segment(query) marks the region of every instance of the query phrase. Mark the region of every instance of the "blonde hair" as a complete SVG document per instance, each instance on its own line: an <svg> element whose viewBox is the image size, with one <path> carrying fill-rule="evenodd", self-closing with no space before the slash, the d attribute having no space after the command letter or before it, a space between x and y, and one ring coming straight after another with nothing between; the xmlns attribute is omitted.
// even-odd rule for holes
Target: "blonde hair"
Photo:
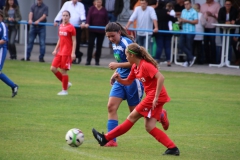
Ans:
<svg viewBox="0 0 240 160"><path fill-rule="evenodd" d="M152 64L158 69L158 65L157 63L147 51L144 47L140 46L136 43L133 43L129 44L126 50L129 54L134 54L137 58L146 60L148 62Z"/></svg>

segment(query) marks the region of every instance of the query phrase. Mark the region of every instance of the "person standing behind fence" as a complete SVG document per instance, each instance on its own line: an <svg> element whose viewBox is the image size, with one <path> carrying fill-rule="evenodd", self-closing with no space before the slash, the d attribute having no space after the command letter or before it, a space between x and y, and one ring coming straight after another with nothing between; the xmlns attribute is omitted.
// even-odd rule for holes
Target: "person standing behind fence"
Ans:
<svg viewBox="0 0 240 160"><path fill-rule="evenodd" d="M218 23L223 24L235 24L238 14L238 12L236 8L232 6L232 1L230 0L226 0L225 2L225 6L221 8L220 9L218 13ZM230 37L229 46L228 62L231 63L232 57L232 49L233 37ZM217 63L220 63L221 56L217 54ZM231 29L230 32L230 34L234 34L235 33L235 29ZM220 32L223 33L223 31L220 27Z"/></svg>
<svg viewBox="0 0 240 160"><path fill-rule="evenodd" d="M202 43L203 39L203 35L197 34L196 34L194 38L193 47L193 52L194 54L192 55L196 56L196 62L199 64L204 64L204 60L203 49L202 50L203 46ZM206 20L203 15L200 11L200 6L201 8L200 4L196 3L198 4L194 4L193 7L197 12L198 14L198 23L194 26L196 27L195 32L203 33L204 31L204 25L206 24Z"/></svg>
<svg viewBox="0 0 240 160"><path fill-rule="evenodd" d="M108 13L109 22L116 22L120 13L122 12L124 5L124 4L123 0L103 0L103 4L102 5L104 6Z"/></svg>
<svg viewBox="0 0 240 160"><path fill-rule="evenodd" d="M39 38L40 52L39 58L39 62L46 62L44 61L45 49L46 31L46 26L44 25L39 25L39 23L43 23L47 22L48 10L48 6L46 6L43 2L43 0L37 0L37 2L32 5L31 8L29 15L29 19L28 24L31 25L30 27L28 44L27 49L27 61L30 61L31 54L36 36L40 37ZM26 59L24 58L20 59L23 61Z"/></svg>
<svg viewBox="0 0 240 160"><path fill-rule="evenodd" d="M181 16L179 19L179 21L182 25L182 31L185 32L189 32L186 34L181 34L180 37L179 44L179 48L185 53L187 57L187 61L183 63L183 66L186 67L190 67L194 64L195 60L196 57L193 57L193 52L192 47L195 34L187 34L190 32L195 32L195 24L199 23L198 22L198 16L197 11L192 8L191 4L191 0L185 0L184 3L185 9L182 11Z"/></svg>
<svg viewBox="0 0 240 160"><path fill-rule="evenodd" d="M16 84L5 75L2 71L6 57L7 53L7 43L8 39L7 34L7 29L4 23L3 22L3 12L4 11L0 10L0 80L1 80L12 89L12 97L15 97L17 95L18 89L18 85Z"/></svg>
<svg viewBox="0 0 240 160"><path fill-rule="evenodd" d="M77 0L73 0L65 2L61 9L57 15L54 20L54 26L58 26L59 22L61 21L62 13L62 12L66 10L70 12L71 15L70 22L73 26L74 25L76 32L76 47L75 52L76 56L78 59L78 63L80 63L82 58L82 52L80 52L81 34L81 27L82 29L85 25L86 19L85 9L83 4ZM75 61L72 63L76 63Z"/></svg>
<svg viewBox="0 0 240 160"><path fill-rule="evenodd" d="M217 21L218 14L220 7L221 7L219 3L214 1L215 0L206 0L206 3L202 4L201 7L201 12L204 16L206 20L206 22L204 32L207 33L216 33L216 27L213 25L211 24L215 23L219 23ZM204 35L204 45L205 59L206 63L211 63L216 64L216 42L215 37L217 36L213 35L209 36L210 35L206 35L205 37Z"/></svg>
<svg viewBox="0 0 240 160"><path fill-rule="evenodd" d="M137 20L137 28L140 29L145 30L152 30L153 26L154 26L153 32L156 33L158 32L158 26L156 13L152 6L148 6L148 0L140 0L140 2L141 6L137 7L136 8L130 18L126 26L126 29L128 29L130 25L135 21L133 20ZM149 53L152 53L152 45L151 40L152 32L138 31L137 32L137 43L141 46L145 46L146 42L146 36L148 33L148 43Z"/></svg>
<svg viewBox="0 0 240 160"><path fill-rule="evenodd" d="M95 39L96 39L96 44L95 61L95 65L99 65L99 62L101 55L102 46L105 35L105 31L102 29L89 29L89 41L87 53L87 60L85 65L91 65L92 56L93 52ZM85 26L87 29L89 26L101 26L105 27L108 23L108 14L106 10L102 5L102 0L94 0L95 6L90 7Z"/></svg>
<svg viewBox="0 0 240 160"><path fill-rule="evenodd" d="M66 10L62 12L62 23L59 27L58 36L59 34L59 39L55 48L52 54L55 56L52 62L51 69L50 67L51 70L54 74L62 83L62 91L57 94L60 95L68 95L67 89L71 86L73 85L69 82L69 77L67 72L69 71L73 60L76 58L75 52L76 42L76 31L73 25L69 23L69 18L70 20L71 15L69 11ZM61 72L57 70L60 68Z"/></svg>
<svg viewBox="0 0 240 160"><path fill-rule="evenodd" d="M4 13L4 21L7 22L8 30L9 41L8 46L9 51L10 55L10 59L17 59L17 53L15 44L15 40L17 35L18 27L19 29L19 24L17 22L21 20L21 14L18 5L17 6L14 2L14 0L6 0L6 6L5 6L3 11Z"/></svg>

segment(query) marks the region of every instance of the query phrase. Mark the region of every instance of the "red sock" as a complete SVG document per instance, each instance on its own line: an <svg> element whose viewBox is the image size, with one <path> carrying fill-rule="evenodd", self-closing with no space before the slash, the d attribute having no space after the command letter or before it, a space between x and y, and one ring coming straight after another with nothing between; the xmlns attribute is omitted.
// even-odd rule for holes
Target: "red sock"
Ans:
<svg viewBox="0 0 240 160"><path fill-rule="evenodd" d="M135 123L133 123L127 119L123 122L123 123L119 125L115 128L106 134L105 133L105 137L107 140L111 140L127 132L134 124Z"/></svg>
<svg viewBox="0 0 240 160"><path fill-rule="evenodd" d="M68 88L68 82L69 78L68 75L62 75L62 86L63 90L67 90Z"/></svg>
<svg viewBox="0 0 240 160"><path fill-rule="evenodd" d="M55 75L60 81L62 81L62 73L58 71L55 73Z"/></svg>
<svg viewBox="0 0 240 160"><path fill-rule="evenodd" d="M156 128L152 129L149 133L159 142L162 143L165 147L169 148L173 148L177 146L172 142L172 141L164 132L159 129L155 127Z"/></svg>

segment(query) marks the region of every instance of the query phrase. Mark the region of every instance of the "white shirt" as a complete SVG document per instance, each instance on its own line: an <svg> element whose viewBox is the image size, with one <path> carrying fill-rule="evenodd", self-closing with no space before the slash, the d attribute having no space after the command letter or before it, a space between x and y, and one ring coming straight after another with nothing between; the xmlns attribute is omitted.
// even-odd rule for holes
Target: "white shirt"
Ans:
<svg viewBox="0 0 240 160"><path fill-rule="evenodd" d="M136 7L134 11L129 20L129 21L134 22L132 21L137 20L137 28L140 29L153 30L153 20L157 20L157 18L155 10L154 11L153 7L147 6L148 7L144 10L142 10L141 6L137 6L139 7ZM145 36L147 32L150 35L152 35L152 32L137 31L137 35L141 36Z"/></svg>
<svg viewBox="0 0 240 160"><path fill-rule="evenodd" d="M85 10L84 5L80 2L78 2L74 5L72 1L69 1L65 2L61 9L54 20L55 22L57 21L61 21L62 17L62 12L66 10L70 12L71 16L70 19L70 23L73 25L80 25L81 23L86 21Z"/></svg>
<svg viewBox="0 0 240 160"><path fill-rule="evenodd" d="M206 23L206 20L202 13L198 12L198 24L195 24L195 32L198 32L203 33L204 31L204 27ZM203 40L203 35L196 34L194 40Z"/></svg>

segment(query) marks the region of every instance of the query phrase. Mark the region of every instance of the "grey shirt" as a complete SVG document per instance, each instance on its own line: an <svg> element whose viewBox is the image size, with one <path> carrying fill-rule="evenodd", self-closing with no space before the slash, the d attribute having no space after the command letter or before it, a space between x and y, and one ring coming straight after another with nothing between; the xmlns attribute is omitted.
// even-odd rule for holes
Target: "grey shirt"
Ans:
<svg viewBox="0 0 240 160"><path fill-rule="evenodd" d="M43 2L39 7L37 4L33 4L31 7L31 11L29 11L33 13L33 17L32 21L34 22L39 19L39 18L43 16L44 13L47 17L48 15L48 8ZM45 19L40 22L45 22L48 20L46 19Z"/></svg>
<svg viewBox="0 0 240 160"><path fill-rule="evenodd" d="M109 12L113 12L114 11L115 1L116 0L106 0L105 5L105 9Z"/></svg>

